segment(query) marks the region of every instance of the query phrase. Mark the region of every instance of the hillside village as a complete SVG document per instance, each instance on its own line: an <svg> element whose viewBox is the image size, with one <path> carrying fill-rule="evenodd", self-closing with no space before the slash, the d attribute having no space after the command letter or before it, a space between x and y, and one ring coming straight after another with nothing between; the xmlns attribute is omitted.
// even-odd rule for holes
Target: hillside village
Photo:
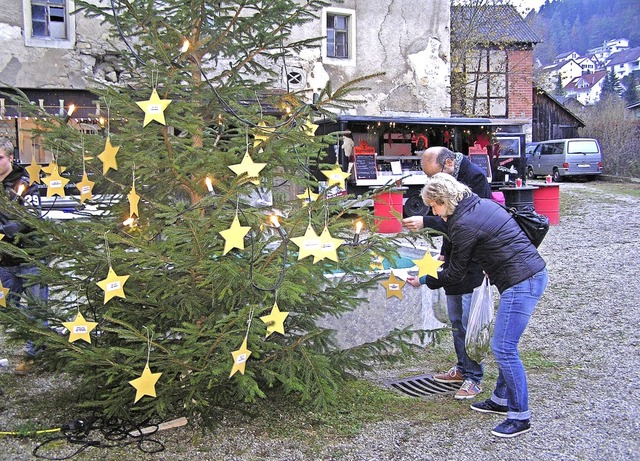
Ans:
<svg viewBox="0 0 640 461"><path fill-rule="evenodd" d="M621 93L625 92L630 84L632 75L640 72L640 47L631 47L628 39L621 38L606 41L600 46L589 50L582 56L574 51L569 51L559 54L551 65L545 66L539 70L539 83L542 88L566 100L573 99L584 105L592 105L599 102L603 87L608 75L614 75L620 86Z"/></svg>

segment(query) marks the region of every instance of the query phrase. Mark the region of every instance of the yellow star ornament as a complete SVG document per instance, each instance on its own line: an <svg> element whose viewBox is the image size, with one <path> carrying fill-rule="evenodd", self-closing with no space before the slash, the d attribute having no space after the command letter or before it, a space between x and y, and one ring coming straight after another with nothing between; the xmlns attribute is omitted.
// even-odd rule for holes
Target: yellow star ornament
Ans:
<svg viewBox="0 0 640 461"><path fill-rule="evenodd" d="M57 195L61 197L65 197L64 187L70 180L60 176L57 166L56 167L50 176L45 177L42 181L47 185L47 197L52 197L53 195Z"/></svg>
<svg viewBox="0 0 640 461"><path fill-rule="evenodd" d="M372 253L372 261L370 264L370 269L375 270L384 270L383 257L374 253Z"/></svg>
<svg viewBox="0 0 640 461"><path fill-rule="evenodd" d="M260 121L254 134L254 147L255 147L269 140L271 134L275 132L275 128L268 127L264 121Z"/></svg>
<svg viewBox="0 0 640 461"><path fill-rule="evenodd" d="M105 147L103 151L98 155L99 160L101 160L103 164L103 175L106 175L110 168L111 169L118 170L116 156L121 146L114 147L111 143L110 138L106 138Z"/></svg>
<svg viewBox="0 0 640 461"><path fill-rule="evenodd" d="M313 193L313 191L309 188L307 188L303 193L296 195L297 198L303 201L302 205L305 206L312 202L317 201L319 194Z"/></svg>
<svg viewBox="0 0 640 461"><path fill-rule="evenodd" d="M130 209L129 216L132 217L134 216L139 217L139 213L138 206L140 197L137 193L135 187L135 183L127 197L130 205Z"/></svg>
<svg viewBox="0 0 640 461"><path fill-rule="evenodd" d="M160 377L163 373L152 373L150 369L148 364L146 364L142 374L139 378L129 381L129 384L133 386L136 390L136 394L134 404L144 396L147 395L151 397L156 397L155 386Z"/></svg>
<svg viewBox="0 0 640 461"><path fill-rule="evenodd" d="M85 320L82 314L79 311L76 317L72 322L62 322L63 326L70 332L69 338L69 342L72 343L78 340L83 340L90 344L91 343L90 332L99 324L95 322L89 322Z"/></svg>
<svg viewBox="0 0 640 461"><path fill-rule="evenodd" d="M80 200L82 204L86 200L91 200L93 196L92 191L95 183L89 180L86 171L83 174L82 180L76 184L76 188L77 187L80 193Z"/></svg>
<svg viewBox="0 0 640 461"><path fill-rule="evenodd" d="M225 239L225 246L223 251L223 255L227 254L231 249L236 248L243 250L244 248L244 238L251 228L252 227L246 226L241 226L239 220L237 212L229 229L219 232L221 236Z"/></svg>
<svg viewBox="0 0 640 461"><path fill-rule="evenodd" d="M437 269L445 262L440 260L435 259L431 256L430 252L427 251L422 259L412 261L418 266L419 270L418 276L421 277L424 275L429 275L435 278L439 277Z"/></svg>
<svg viewBox="0 0 640 461"><path fill-rule="evenodd" d="M386 289L386 295L387 299L394 296L401 300L403 299L402 290L406 282L402 281L403 280L397 278L393 272L391 272L390 277L385 281L380 282Z"/></svg>
<svg viewBox="0 0 640 461"><path fill-rule="evenodd" d="M292 242L299 247L298 261L310 256L318 257L317 256L321 248L321 244L319 236L315 232L310 223L309 224L304 235L300 237L291 238Z"/></svg>
<svg viewBox="0 0 640 461"><path fill-rule="evenodd" d="M241 163L228 166L237 176L239 176L245 173L247 174L247 180L252 183L256 185L260 185L259 174L262 169L266 166L266 163L254 163L251 157L248 152L246 152Z"/></svg>
<svg viewBox="0 0 640 461"><path fill-rule="evenodd" d="M331 188L333 185L337 186L342 189L345 189L345 181L350 175L350 173L342 171L340 165L336 163L333 169L329 170L320 170L328 179L327 184L327 189Z"/></svg>
<svg viewBox="0 0 640 461"><path fill-rule="evenodd" d="M160 98L156 90L154 88L149 100L137 102L135 103L145 112L145 117L143 123L143 127L146 127L150 122L154 120L163 125L165 125L165 120L164 111L173 100L164 100Z"/></svg>
<svg viewBox="0 0 640 461"><path fill-rule="evenodd" d="M310 137L314 137L317 129L319 125L313 123L311 119L307 119L302 127L302 130L306 135Z"/></svg>
<svg viewBox="0 0 640 461"><path fill-rule="evenodd" d="M232 356L234 361L234 364L231 370L229 377L230 378L238 371L244 375L245 371L246 362L250 356L252 352L247 348L247 338L245 337L241 346L238 350L232 352Z"/></svg>
<svg viewBox="0 0 640 461"><path fill-rule="evenodd" d="M46 174L50 175L54 173L54 171L58 171L61 173L65 171L67 169L64 167L59 167L56 160L54 158L47 166L41 167L41 171Z"/></svg>
<svg viewBox="0 0 640 461"><path fill-rule="evenodd" d="M9 288L5 288L0 281L0 306L7 308L6 302L6 299L8 295L10 290Z"/></svg>
<svg viewBox="0 0 640 461"><path fill-rule="evenodd" d="M104 300L103 304L105 304L114 297L126 298L123 287L130 275L118 276L115 272L110 265L107 278L106 278L96 283L104 292Z"/></svg>
<svg viewBox="0 0 640 461"><path fill-rule="evenodd" d="M320 242L320 246L319 250L315 253L313 262L314 264L326 258L331 260L335 262L338 262L337 250L340 245L344 244L344 240L332 237L329 230L326 225L324 229L319 238Z"/></svg>
<svg viewBox="0 0 640 461"><path fill-rule="evenodd" d="M35 156L32 156L32 160L30 165L25 168L29 176L30 180L29 185L33 184L34 182L41 183L40 176L40 172L42 171L42 167L35 161Z"/></svg>
<svg viewBox="0 0 640 461"><path fill-rule="evenodd" d="M284 322L289 313L290 312L281 312L278 307L277 303L274 303L270 314L259 317L267 326L267 332L266 337L270 336L274 332L284 335Z"/></svg>

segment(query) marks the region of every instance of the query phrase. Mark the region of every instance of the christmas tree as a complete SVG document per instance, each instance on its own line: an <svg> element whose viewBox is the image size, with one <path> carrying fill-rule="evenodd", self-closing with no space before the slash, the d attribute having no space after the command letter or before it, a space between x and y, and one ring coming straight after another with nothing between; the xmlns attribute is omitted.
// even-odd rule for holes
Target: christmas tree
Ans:
<svg viewBox="0 0 640 461"><path fill-rule="evenodd" d="M370 272L374 256L394 258L396 241L371 233L354 245L354 222L360 220L368 230L373 226L369 211L348 206L353 200L319 191L317 179L338 166L323 163L324 151L338 142L340 134L315 135L315 120L332 116L331 110L357 103L357 90L364 77L334 91L330 83L312 100L308 94L273 90L286 60L307 46L319 44L316 37L294 42L288 38L292 29L313 19L325 1L153 2L134 0L105 5L76 2L81 14L98 15L114 26L113 47L120 52L125 84L102 86L95 89L108 113L102 132L85 135L58 118L43 118L39 135L56 160L42 176L51 198L65 196L64 178L77 185L84 218L60 222L39 218L19 204L8 204L33 230L20 237L33 243L20 249L1 241L2 251L15 252L40 267L39 281L49 285L50 300L35 304L28 313L12 304L0 311L1 320L15 340L31 339L42 348L37 360L42 366L78 375L77 393L81 404L110 416L164 416L181 412L202 413L213 406L264 398L272 391L320 406L331 403L348 373L406 353L411 332L403 330L375 343L344 351L336 347L332 331L318 327L317 319L349 311L362 302L354 294L375 287L381 278Z"/></svg>

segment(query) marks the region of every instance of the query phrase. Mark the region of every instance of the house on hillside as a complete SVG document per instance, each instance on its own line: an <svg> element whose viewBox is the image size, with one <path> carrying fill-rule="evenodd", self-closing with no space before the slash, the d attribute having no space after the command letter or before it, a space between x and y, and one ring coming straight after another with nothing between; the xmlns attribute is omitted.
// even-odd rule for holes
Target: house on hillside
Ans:
<svg viewBox="0 0 640 461"><path fill-rule="evenodd" d="M584 105L591 105L596 103L599 101L602 90L602 86L607 75L607 71L598 71L592 74L585 74L572 80L564 88L566 96L576 99L579 102Z"/></svg>
<svg viewBox="0 0 640 461"><path fill-rule="evenodd" d="M583 74L586 73L593 73L599 68L600 64L589 57L579 57L574 60L581 66Z"/></svg>
<svg viewBox="0 0 640 461"><path fill-rule="evenodd" d="M570 52L565 52L558 55L554 58L553 63L559 63L571 60L578 60L580 57L579 53L578 53L574 51L568 51Z"/></svg>
<svg viewBox="0 0 640 461"><path fill-rule="evenodd" d="M562 61L542 68L540 74L539 73L538 85L549 92L555 90L558 85L558 81L560 81L560 85L564 87L573 79L582 75L583 70L580 64L573 59Z"/></svg>
<svg viewBox="0 0 640 461"><path fill-rule="evenodd" d="M613 71L619 80L631 74L632 72L640 70L640 47L636 47L631 49L620 51L611 55L606 63L606 70L610 72Z"/></svg>
<svg viewBox="0 0 640 461"><path fill-rule="evenodd" d="M596 60L603 63L607 61L611 55L620 51L626 50L630 48L629 41L628 39L620 38L618 39L608 40L603 42L601 46L590 49L587 51L587 55L594 56Z"/></svg>

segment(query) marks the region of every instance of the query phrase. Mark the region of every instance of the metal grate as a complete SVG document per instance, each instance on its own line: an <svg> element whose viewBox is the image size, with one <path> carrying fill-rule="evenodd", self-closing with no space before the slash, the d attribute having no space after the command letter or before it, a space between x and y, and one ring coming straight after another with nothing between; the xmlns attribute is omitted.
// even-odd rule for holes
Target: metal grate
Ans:
<svg viewBox="0 0 640 461"><path fill-rule="evenodd" d="M395 390L412 397L426 397L432 395L454 393L460 388L460 383L441 383L433 380L433 375L420 375L412 377L388 381L384 383L387 387Z"/></svg>

